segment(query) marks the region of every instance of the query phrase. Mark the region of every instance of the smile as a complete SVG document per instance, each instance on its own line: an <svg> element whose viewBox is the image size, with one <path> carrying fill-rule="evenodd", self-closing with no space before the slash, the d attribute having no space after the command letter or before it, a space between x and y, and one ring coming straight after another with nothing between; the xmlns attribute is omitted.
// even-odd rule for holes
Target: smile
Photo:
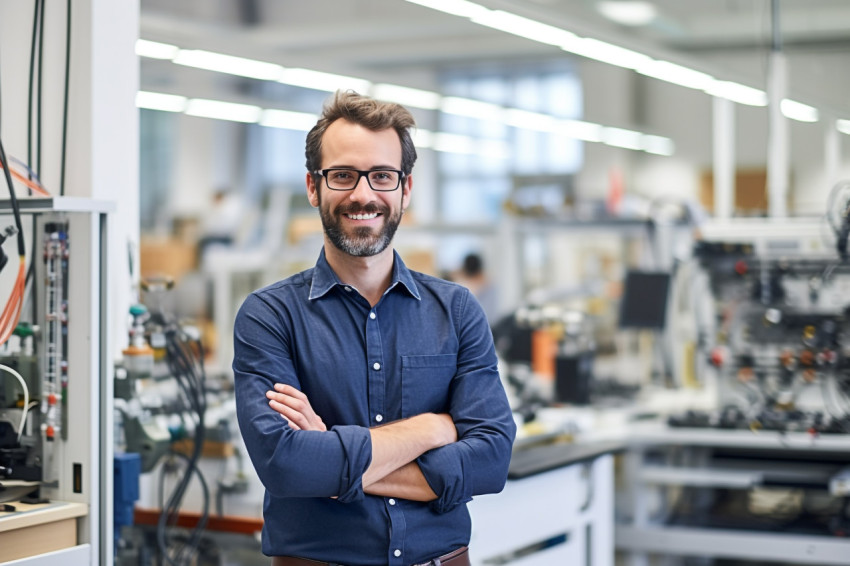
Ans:
<svg viewBox="0 0 850 566"><path fill-rule="evenodd" d="M376 218L378 215L378 213L371 213L367 214L345 214L348 218L356 220L368 220Z"/></svg>

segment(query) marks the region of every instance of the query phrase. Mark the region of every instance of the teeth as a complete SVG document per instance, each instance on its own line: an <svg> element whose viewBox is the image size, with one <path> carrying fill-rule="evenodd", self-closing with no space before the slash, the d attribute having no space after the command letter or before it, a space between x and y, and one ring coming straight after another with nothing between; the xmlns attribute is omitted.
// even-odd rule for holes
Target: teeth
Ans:
<svg viewBox="0 0 850 566"><path fill-rule="evenodd" d="M375 218L379 215L376 213L373 213L369 214L358 214L348 215L350 219L351 218L357 220L366 220Z"/></svg>

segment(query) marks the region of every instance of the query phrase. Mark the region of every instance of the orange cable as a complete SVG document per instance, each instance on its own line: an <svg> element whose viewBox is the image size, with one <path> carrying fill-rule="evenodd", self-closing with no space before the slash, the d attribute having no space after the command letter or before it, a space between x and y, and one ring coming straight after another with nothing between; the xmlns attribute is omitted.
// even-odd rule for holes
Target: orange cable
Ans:
<svg viewBox="0 0 850 566"><path fill-rule="evenodd" d="M21 271L19 269L19 277L16 281L7 303L0 318L0 333L0 343L5 342L10 332L10 328L9 324L13 317L13 313L19 312L21 295L19 287L20 287L19 283ZM17 325L17 319L13 322ZM15 330L13 326L11 330Z"/></svg>
<svg viewBox="0 0 850 566"><path fill-rule="evenodd" d="M26 186L40 195L41 196L48 197L52 196L50 194L39 182L31 180L21 174L10 168L10 172L12 176L21 182ZM0 170L3 170L2 164L0 164Z"/></svg>
<svg viewBox="0 0 850 566"><path fill-rule="evenodd" d="M12 334L19 321L22 308L24 292L26 264L24 256L20 256L20 263L17 277L8 301L6 304L0 317L0 345L4 344Z"/></svg>

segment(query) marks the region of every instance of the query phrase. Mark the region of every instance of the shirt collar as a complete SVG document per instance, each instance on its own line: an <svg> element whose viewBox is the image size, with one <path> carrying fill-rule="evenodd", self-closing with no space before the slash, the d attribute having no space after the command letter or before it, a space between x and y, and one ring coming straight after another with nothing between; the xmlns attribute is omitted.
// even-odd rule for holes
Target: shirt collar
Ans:
<svg viewBox="0 0 850 566"><path fill-rule="evenodd" d="M323 297L334 287L344 285L338 278L328 263L325 254L323 247L313 271L309 299L314 300ZM399 285L409 293L415 299L422 300L411 271L405 265L397 251L393 250L394 263L391 282L385 294Z"/></svg>

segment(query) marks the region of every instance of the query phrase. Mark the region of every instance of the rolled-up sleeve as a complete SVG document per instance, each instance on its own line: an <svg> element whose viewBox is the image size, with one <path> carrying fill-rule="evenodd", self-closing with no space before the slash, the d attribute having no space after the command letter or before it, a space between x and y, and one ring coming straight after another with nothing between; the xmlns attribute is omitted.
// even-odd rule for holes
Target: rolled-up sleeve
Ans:
<svg viewBox="0 0 850 566"><path fill-rule="evenodd" d="M459 342L457 372L452 381L450 395L450 411L458 432L458 441L420 456L417 462L427 482L438 497L430 505L435 512L444 513L469 500L475 495L500 492L505 485L516 429L509 403L498 373L496 356L490 329L482 309L470 294L459 307L458 328Z"/></svg>
<svg viewBox="0 0 850 566"><path fill-rule="evenodd" d="M242 305L234 323L234 356L233 365L238 423L251 461L269 494L279 497L336 497L344 503L363 499L362 476L371 461L371 438L367 428L353 425L336 426L325 432L293 430L285 419L268 405L266 394L277 383L285 383L301 389L290 353L290 335L282 315L257 295L250 295Z"/></svg>

